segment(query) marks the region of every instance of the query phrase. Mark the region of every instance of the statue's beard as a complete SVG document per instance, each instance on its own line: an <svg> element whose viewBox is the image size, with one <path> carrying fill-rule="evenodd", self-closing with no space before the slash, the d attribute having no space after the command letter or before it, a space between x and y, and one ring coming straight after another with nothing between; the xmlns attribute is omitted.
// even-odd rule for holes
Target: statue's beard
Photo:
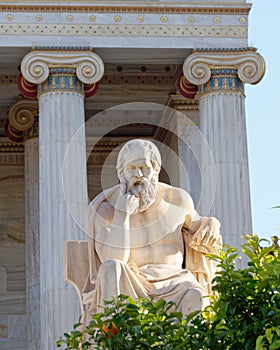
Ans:
<svg viewBox="0 0 280 350"><path fill-rule="evenodd" d="M142 212L149 208L155 201L156 197L156 189L158 181L158 178L156 174L151 180L146 178L142 178L138 181L134 179L129 181L128 184L128 191L132 193L134 195L139 198L139 203L140 201L139 207L136 211L135 213L140 212Z"/></svg>

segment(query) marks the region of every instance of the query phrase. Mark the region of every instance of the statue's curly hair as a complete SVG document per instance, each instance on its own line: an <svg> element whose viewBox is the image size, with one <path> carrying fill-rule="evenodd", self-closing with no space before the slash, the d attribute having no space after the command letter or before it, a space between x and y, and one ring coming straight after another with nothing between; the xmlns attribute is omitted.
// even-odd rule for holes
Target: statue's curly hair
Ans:
<svg viewBox="0 0 280 350"><path fill-rule="evenodd" d="M159 173L162 164L160 152L154 143L148 140L140 139L134 139L125 143L121 149L118 155L116 167L117 173L121 183L123 179L122 172L126 164L125 159L127 154L130 153L137 152L133 151L139 149L139 147L143 149L145 154L148 156L156 173Z"/></svg>

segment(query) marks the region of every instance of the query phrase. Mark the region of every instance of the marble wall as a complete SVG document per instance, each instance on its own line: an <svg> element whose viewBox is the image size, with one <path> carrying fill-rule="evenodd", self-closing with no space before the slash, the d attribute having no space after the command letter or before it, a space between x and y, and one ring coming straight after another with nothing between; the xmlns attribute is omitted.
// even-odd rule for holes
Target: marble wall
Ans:
<svg viewBox="0 0 280 350"><path fill-rule="evenodd" d="M0 350L27 350L26 295L26 278L25 243L26 239L25 234L25 190L24 167L23 158L13 154L10 158L3 157L3 153L0 158L0 262ZM102 165L92 165L91 162L88 166L88 191L90 200L94 198L104 188L117 183L117 177L113 178L112 175L116 170L106 166L101 177L102 169ZM101 178L105 176L105 181L103 184Z"/></svg>
<svg viewBox="0 0 280 350"><path fill-rule="evenodd" d="M25 230L24 213L25 209L24 200L24 165L4 165L0 167L0 185L1 189L0 194L0 349L4 350L8 349L19 350L25 349L26 335L26 321L25 282Z"/></svg>

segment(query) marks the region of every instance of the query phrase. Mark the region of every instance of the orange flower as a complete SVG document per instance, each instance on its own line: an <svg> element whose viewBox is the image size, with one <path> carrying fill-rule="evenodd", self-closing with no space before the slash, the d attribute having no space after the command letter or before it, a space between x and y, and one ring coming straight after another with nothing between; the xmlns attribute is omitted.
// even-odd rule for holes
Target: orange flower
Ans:
<svg viewBox="0 0 280 350"><path fill-rule="evenodd" d="M110 338L111 338L117 334L118 332L118 330L116 324L113 322L109 322L107 323L102 326L102 330L105 335L106 335Z"/></svg>

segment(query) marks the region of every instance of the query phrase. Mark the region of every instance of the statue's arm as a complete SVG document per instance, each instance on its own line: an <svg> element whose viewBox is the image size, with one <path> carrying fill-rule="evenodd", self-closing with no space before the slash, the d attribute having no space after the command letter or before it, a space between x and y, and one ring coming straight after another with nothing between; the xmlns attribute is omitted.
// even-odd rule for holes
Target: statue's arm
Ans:
<svg viewBox="0 0 280 350"><path fill-rule="evenodd" d="M185 220L184 227L188 230L190 238L193 243L193 246L199 248L199 246L206 248L206 251L210 251L212 247L214 248L221 247L222 243L222 239L220 233L220 222L216 218L212 217L201 217L197 212L194 207L194 205L191 197L188 194L187 213Z"/></svg>
<svg viewBox="0 0 280 350"><path fill-rule="evenodd" d="M101 204L97 211L95 223L95 245L96 251L99 257L101 262L112 259L118 259L124 262L128 261L130 253L130 239L129 216L127 213L118 211L113 208L106 202Z"/></svg>
<svg viewBox="0 0 280 350"><path fill-rule="evenodd" d="M199 228L201 224L202 218L197 212L195 209L193 201L191 197L187 192L186 194L186 200L185 204L186 208L186 214L185 218L184 227L192 234Z"/></svg>
<svg viewBox="0 0 280 350"><path fill-rule="evenodd" d="M111 259L118 259L126 263L128 261L130 254L130 217L139 206L139 199L133 195L125 192L126 188L122 186L121 190L116 199L114 205L104 201L100 206L97 211L95 223L95 230L96 250L101 262Z"/></svg>
<svg viewBox="0 0 280 350"><path fill-rule="evenodd" d="M207 293L211 293L212 286L211 282L215 276L217 268L215 261L209 258L206 254L215 253L222 247L222 238L220 234L220 223L216 218L210 217L201 217L196 211L191 197L189 196L188 201L187 212L182 230L185 243L185 251L186 255L185 264L185 268L192 272L197 280L205 289Z"/></svg>

